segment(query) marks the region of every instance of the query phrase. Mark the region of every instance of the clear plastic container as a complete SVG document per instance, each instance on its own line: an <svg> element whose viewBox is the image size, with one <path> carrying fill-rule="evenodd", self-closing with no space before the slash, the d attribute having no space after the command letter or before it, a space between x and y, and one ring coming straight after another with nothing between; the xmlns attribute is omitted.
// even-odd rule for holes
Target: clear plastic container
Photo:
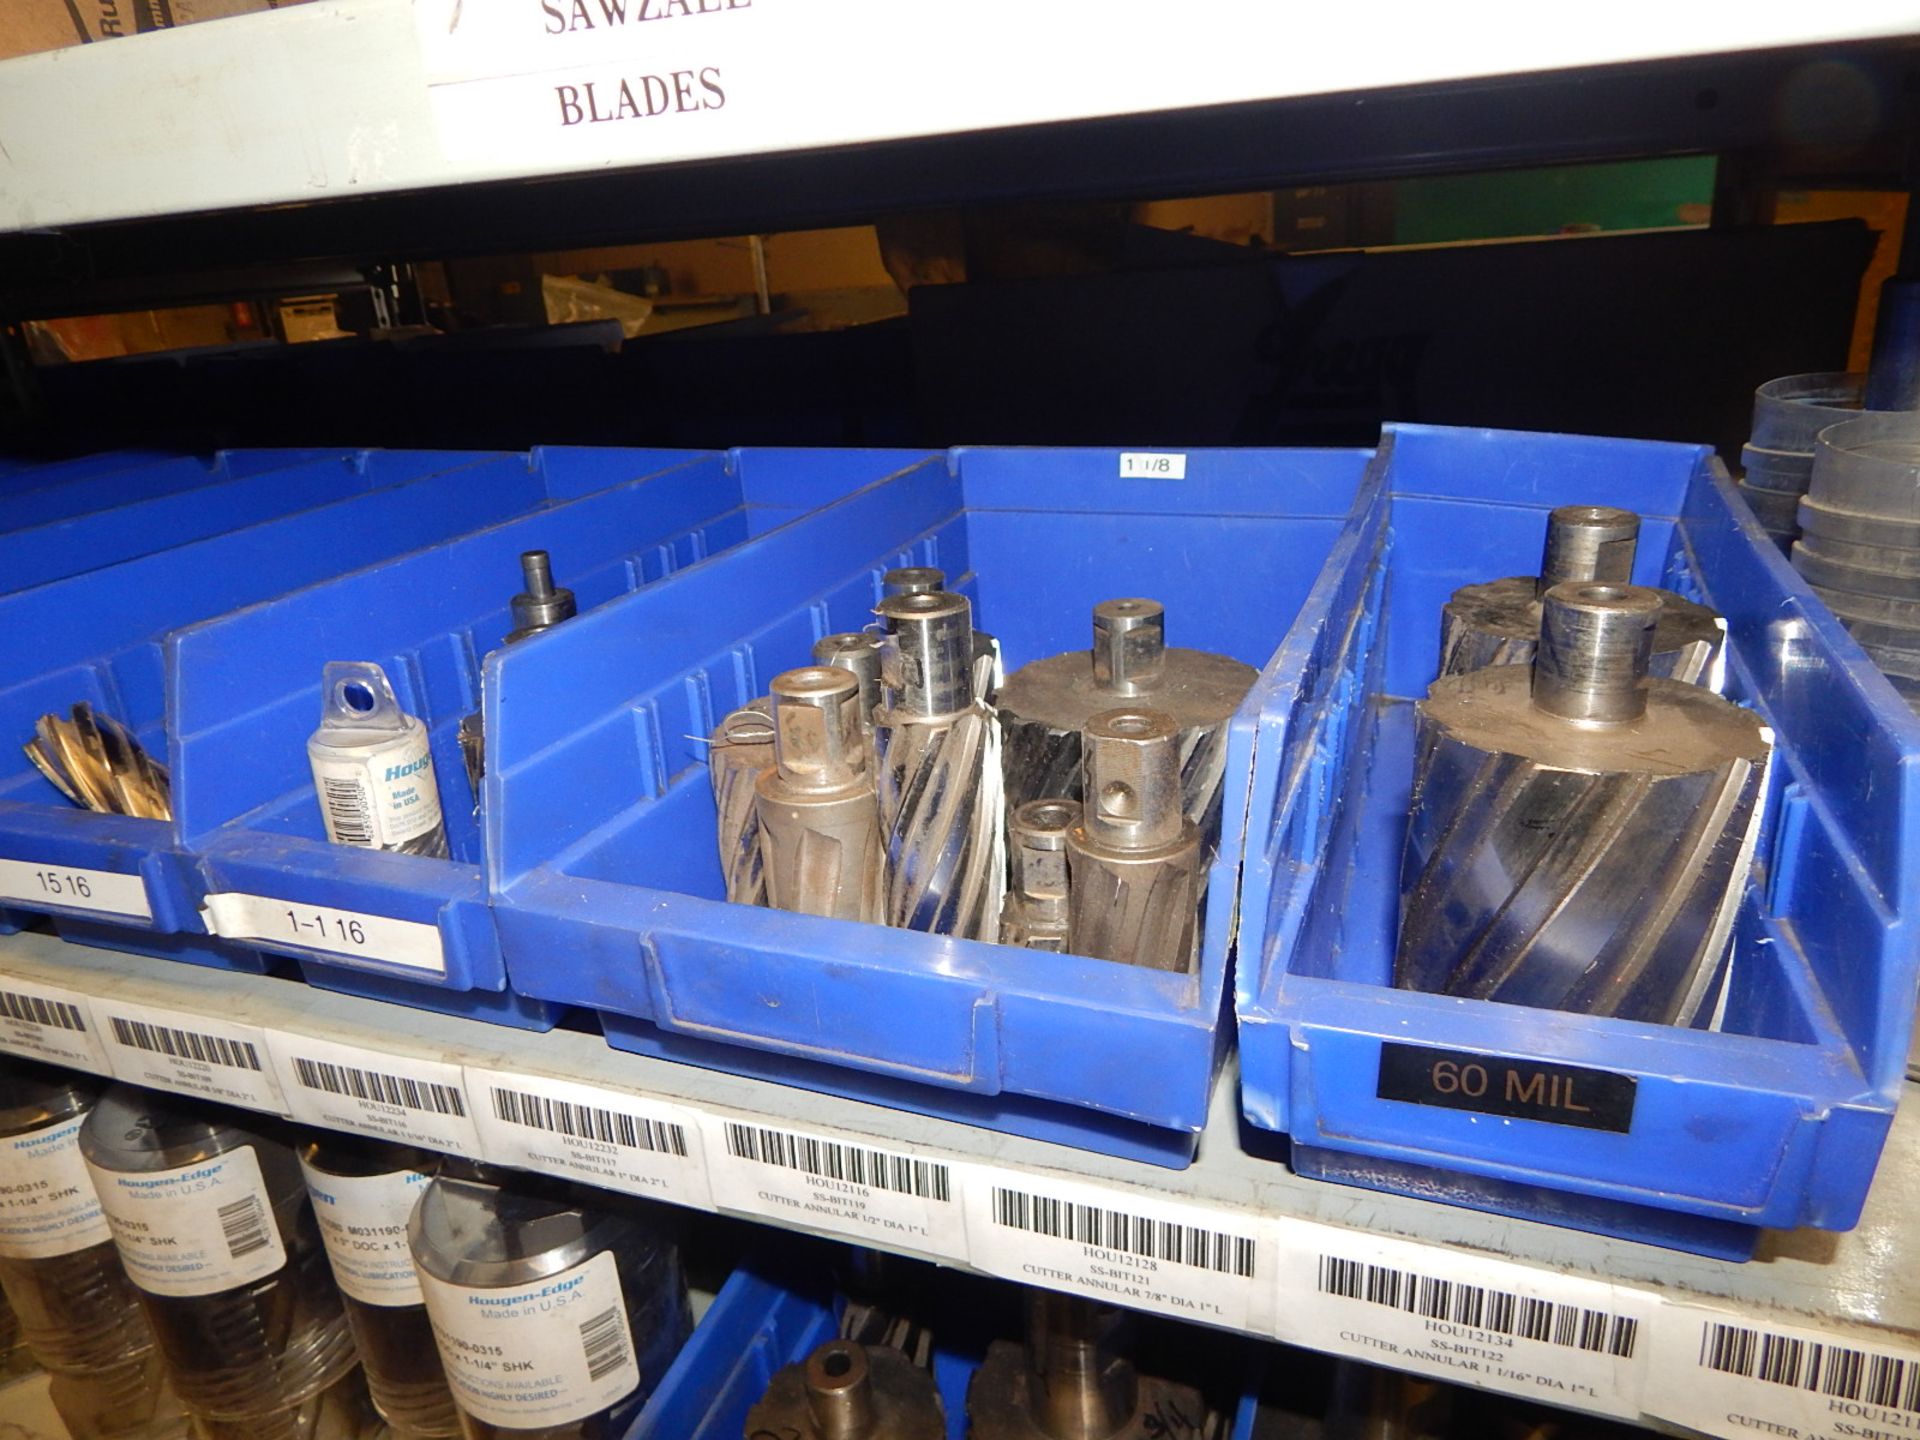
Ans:
<svg viewBox="0 0 1920 1440"><path fill-rule="evenodd" d="M430 1185L413 1213L408 1235L434 1332L468 1440L615 1440L652 1392L691 1330L691 1314L670 1212L658 1206L532 1177L513 1177L510 1187L443 1175Z"/></svg>
<svg viewBox="0 0 1920 1440"><path fill-rule="evenodd" d="M374 1422L338 1292L334 1287L298 1162L289 1146L227 1110L117 1085L102 1095L80 1130L80 1144L122 1261L136 1288L180 1398L193 1414L202 1440L349 1440Z"/></svg>
<svg viewBox="0 0 1920 1440"><path fill-rule="evenodd" d="M51 1397L75 1440L184 1435L186 1417L166 1382L153 1336L118 1256L79 1150L78 1133L99 1092L99 1081L24 1061L8 1060L0 1071L0 1193L10 1202L0 1214L0 1284L33 1357L55 1376Z"/></svg>
<svg viewBox="0 0 1920 1440"><path fill-rule="evenodd" d="M1920 412L1874 412L1828 427L1817 437L1809 496L1818 506L1868 517L1882 517L1908 526L1920 521Z"/></svg>
<svg viewBox="0 0 1920 1440"><path fill-rule="evenodd" d="M411 1147L338 1135L313 1136L301 1146L300 1157L314 1209L374 1405L398 1438L459 1436L459 1418L437 1350L408 1245L406 1221L438 1168L441 1156Z"/></svg>
<svg viewBox="0 0 1920 1440"><path fill-rule="evenodd" d="M327 838L337 844L446 859L450 853L426 724L401 708L383 669L373 662L329 662L323 669L321 723L306 745Z"/></svg>

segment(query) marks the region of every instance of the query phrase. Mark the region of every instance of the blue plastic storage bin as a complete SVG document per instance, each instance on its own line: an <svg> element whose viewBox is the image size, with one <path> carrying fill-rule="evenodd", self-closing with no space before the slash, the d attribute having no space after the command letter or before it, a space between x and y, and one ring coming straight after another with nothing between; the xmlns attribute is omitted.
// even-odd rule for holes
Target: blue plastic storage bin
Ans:
<svg viewBox="0 0 1920 1440"><path fill-rule="evenodd" d="M0 598L0 633L8 637L0 665L0 736L15 737L0 749L0 904L54 915L59 932L75 940L215 965L263 969L261 956L208 938L198 913L203 888L193 862L174 842L167 822L93 813L75 808L32 768L20 750L39 715L86 701L130 726L156 758L167 754L161 640L169 630L325 578L347 567L428 544L529 510L549 500L550 488L537 461L518 455L476 462L463 452L376 452L360 462L384 477L416 479ZM139 887L115 886L114 910L74 905L58 887L72 868L138 877Z"/></svg>
<svg viewBox="0 0 1920 1440"><path fill-rule="evenodd" d="M482 876L483 838L457 743L459 720L478 707L484 659L511 628L508 599L521 588L520 552L550 550L556 582L574 590L582 613L734 546L895 466L896 456L878 453L736 452L729 454L555 448L541 453L550 483L584 497L181 630L168 641L176 828L182 845L197 854L209 893L268 897L275 902L248 943L298 957L311 984L540 1030L555 1023L557 1007L510 990ZM328 660L375 660L385 668L403 708L427 722L452 858L446 860L338 846L327 842L304 745L319 716L322 668ZM318 933L298 906L320 906L434 927L439 938L398 958L380 958L377 942L357 956L311 942ZM558 705L586 673L624 672L646 664L650 642L643 636L629 648L573 652L576 669L548 701ZM577 620L514 648L540 649L584 622ZM584 784L604 791L610 777L587 774Z"/></svg>
<svg viewBox="0 0 1920 1440"><path fill-rule="evenodd" d="M9 532L186 491L250 472L228 468L225 455L207 458L137 452L109 452L83 459L26 466L0 480L0 532ZM237 453L289 455L286 464L323 456L311 451L256 451Z"/></svg>
<svg viewBox="0 0 1920 1440"><path fill-rule="evenodd" d="M19 590L93 570L404 481L421 472L420 466L454 462L409 461L392 452L312 458L310 451L225 451L207 470L204 483L162 495L115 502L104 508L0 532L0 593ZM129 482L139 479L142 471L121 472ZM11 512L12 505L0 500L0 513Z"/></svg>
<svg viewBox="0 0 1920 1440"><path fill-rule="evenodd" d="M1705 447L1401 425L1390 428L1339 548L1263 693L1239 934L1237 1000L1244 1112L1253 1125L1289 1133L1298 1170L1725 1255L1750 1252L1754 1226L1847 1228L1856 1222L1902 1083L1912 1020L1920 885L1920 724L1769 542ZM1758 861L1739 916L1724 1028L1717 1034L1391 989L1400 853L1411 784L1412 704L1434 677L1441 605L1457 585L1533 569L1549 507L1576 501L1627 505L1645 515L1636 580L1667 584L1722 611L1729 623L1728 695L1762 713L1778 741ZM1522 1079L1549 1065L1625 1078L1633 1092L1624 1132L1380 1098L1383 1044L1390 1043L1510 1061Z"/></svg>
<svg viewBox="0 0 1920 1440"><path fill-rule="evenodd" d="M599 1009L609 1041L620 1047L1178 1165L1189 1160L1223 1047L1222 1013L1254 715L1246 706L1231 731L1221 851L1212 870L1199 972L1187 976L724 902L703 740L726 712L764 692L774 673L807 662L817 636L869 625L883 570L904 563L938 565L975 601L979 626L1000 636L1008 667L1086 645L1091 605L1117 595L1149 594L1168 604L1172 644L1223 651L1259 667L1274 657L1340 531L1368 457L1365 451L1214 451L1188 455L1185 481L1122 479L1116 450L967 450L927 461L499 658L499 688L488 690L490 879L512 985L524 994ZM635 657L626 667L587 663L608 653Z"/></svg>

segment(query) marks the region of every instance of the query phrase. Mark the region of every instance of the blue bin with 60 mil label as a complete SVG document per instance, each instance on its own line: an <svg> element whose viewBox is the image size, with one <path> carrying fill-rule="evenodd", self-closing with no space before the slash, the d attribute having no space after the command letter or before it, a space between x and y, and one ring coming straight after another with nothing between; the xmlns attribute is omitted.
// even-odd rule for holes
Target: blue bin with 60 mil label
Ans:
<svg viewBox="0 0 1920 1440"><path fill-rule="evenodd" d="M1287 1133L1299 1172L1717 1254L1750 1254L1757 1227L1854 1225L1903 1085L1920 951L1920 723L1765 536L1706 447L1402 425L1390 428L1340 543L1262 697L1239 931L1237 1003L1244 1112L1253 1125ZM1459 585L1534 571L1549 508L1595 503L1642 513L1636 582L1665 586L1719 610L1727 620L1726 693L1772 729L1775 745L1753 867L1741 891L1721 1003L1691 1028L1394 988L1392 983L1414 755L1413 709L1437 671L1441 606Z"/></svg>
<svg viewBox="0 0 1920 1440"><path fill-rule="evenodd" d="M537 651L590 621L596 608L761 535L788 518L912 459L893 452L735 451L729 455L565 448L538 452L547 472L564 477L582 497L180 630L168 642L176 835L197 858L212 929L231 940L296 958L309 982L325 988L535 1029L551 1027L559 1007L510 987L482 875L487 839L460 745L461 722L482 709L496 654ZM436 798L448 845L444 855L330 842L306 744L320 718L325 666L345 660L380 665L402 712L419 722L432 768L403 764L408 798ZM501 647L515 624L508 602L523 586L522 554L547 551L553 584L571 590L579 615ZM592 675L644 667L653 643L643 635L623 647L582 655L549 700L556 704Z"/></svg>

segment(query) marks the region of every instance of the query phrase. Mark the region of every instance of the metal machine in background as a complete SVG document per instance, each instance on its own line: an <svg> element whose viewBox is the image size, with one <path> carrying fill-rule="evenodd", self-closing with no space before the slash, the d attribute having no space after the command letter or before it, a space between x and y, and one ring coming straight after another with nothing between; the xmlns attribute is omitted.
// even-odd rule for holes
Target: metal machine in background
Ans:
<svg viewBox="0 0 1920 1440"><path fill-rule="evenodd" d="M1532 666L1500 666L1436 680L1419 707L1419 759L1403 867L1402 916L1394 979L1401 988L1677 1025L1705 1024L1712 1016L1733 920L1756 843L1772 736L1758 716L1700 687L1648 676L1650 650L1662 602L1655 590L1599 583L1566 583L1544 596L1540 642Z"/></svg>

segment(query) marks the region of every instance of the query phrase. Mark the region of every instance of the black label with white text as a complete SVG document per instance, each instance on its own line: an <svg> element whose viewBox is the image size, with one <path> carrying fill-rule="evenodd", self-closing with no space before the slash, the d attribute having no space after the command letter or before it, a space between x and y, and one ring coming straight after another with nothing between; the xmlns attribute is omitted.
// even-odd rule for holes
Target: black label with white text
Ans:
<svg viewBox="0 0 1920 1440"><path fill-rule="evenodd" d="M1389 1042L1383 1043L1376 1092L1377 1098L1626 1134L1631 1128L1637 1089L1635 1077L1606 1071Z"/></svg>

